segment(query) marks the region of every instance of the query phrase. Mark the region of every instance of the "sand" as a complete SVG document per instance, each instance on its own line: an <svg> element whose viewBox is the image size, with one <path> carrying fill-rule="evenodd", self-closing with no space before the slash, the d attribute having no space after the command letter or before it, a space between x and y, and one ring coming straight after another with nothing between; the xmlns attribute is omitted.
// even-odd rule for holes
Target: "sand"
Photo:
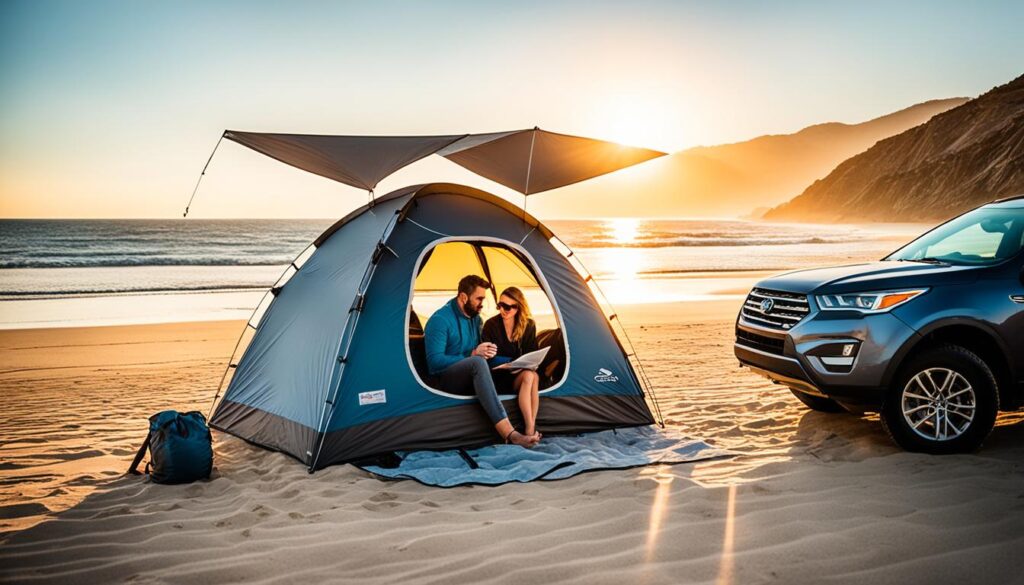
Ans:
<svg viewBox="0 0 1024 585"><path fill-rule="evenodd" d="M384 482L350 466L334 466L310 476L296 461L215 432L216 468L212 480L184 486L162 486L122 474L145 432L147 415L165 408L206 410L242 323L222 322L0 332L0 569L0 581L30 583L217 583L226 582L465 583L1024 583L1024 416L1006 413L981 453L941 458L899 452L873 416L819 414L804 409L787 391L737 367L730 348L737 300L627 307L620 312L648 369L669 425L740 454L733 459L678 466L592 473L558 482L438 489L411 482Z"/></svg>

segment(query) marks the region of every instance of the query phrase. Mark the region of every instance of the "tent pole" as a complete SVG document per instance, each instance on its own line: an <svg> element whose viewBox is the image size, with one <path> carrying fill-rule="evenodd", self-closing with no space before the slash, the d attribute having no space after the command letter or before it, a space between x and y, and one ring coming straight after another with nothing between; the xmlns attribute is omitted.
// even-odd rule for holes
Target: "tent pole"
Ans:
<svg viewBox="0 0 1024 585"><path fill-rule="evenodd" d="M248 321L238 339L223 373L212 401L207 419L211 419L224 386L228 373L233 367L238 367L235 358L247 331L251 327L255 329Z"/></svg>
<svg viewBox="0 0 1024 585"><path fill-rule="evenodd" d="M645 369L621 320L597 281L579 258L575 256L578 265L588 276L584 282L592 282L597 293L612 312L612 317L605 317L614 337L618 337L611 322L614 318L619 320L619 325L629 349L629 355L635 359L637 365L635 372L639 382L650 395L655 408L655 414L658 418L659 427L665 428L664 416L654 390L654 387L646 373ZM574 252L560 239L555 236L565 249L570 250L570 256L574 256ZM622 347L621 340L619 346Z"/></svg>
<svg viewBox="0 0 1024 585"><path fill-rule="evenodd" d="M194 189L183 213L183 218L187 217L191 205L196 195L201 182L218 148L224 137L224 133L222 133L201 172L201 173L195 185Z"/></svg>
<svg viewBox="0 0 1024 585"><path fill-rule="evenodd" d="M268 294L273 294L276 298L276 293L273 292L278 286L287 274L290 268L295 268L296 273L302 268L297 264L300 258L302 258L310 248L316 249L315 244L310 244L298 255L282 273L271 287L265 293L249 318L239 337L233 350L216 391L209 413L208 419L212 418L226 380L229 371L238 364L235 360L238 351L248 329L251 328L255 331L259 323L253 324L253 319L262 306ZM269 304L263 314L269 309Z"/></svg>
<svg viewBox="0 0 1024 585"><path fill-rule="evenodd" d="M355 302L360 303L351 307L334 355L340 364L335 372L329 377L327 386L325 390L325 401L313 443L307 453L311 457L306 471L311 474L315 471L325 440L330 419L337 407L337 398L352 342L362 310L362 304L357 300L361 296L365 296L377 267L377 262L371 260L365 271L357 289ZM378 242L378 246L386 245L398 221L400 213L396 213L385 228Z"/></svg>
<svg viewBox="0 0 1024 585"><path fill-rule="evenodd" d="M531 135L531 141L527 169L523 193L524 197L523 214L523 218L524 224L527 223L526 200L529 194L530 180L532 169L532 163L537 132L539 131L539 127L535 126Z"/></svg>

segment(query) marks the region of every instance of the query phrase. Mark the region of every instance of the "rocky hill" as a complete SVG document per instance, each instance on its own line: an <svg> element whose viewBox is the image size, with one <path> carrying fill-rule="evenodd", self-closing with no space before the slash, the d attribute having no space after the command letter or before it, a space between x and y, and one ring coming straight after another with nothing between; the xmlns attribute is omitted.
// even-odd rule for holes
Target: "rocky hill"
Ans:
<svg viewBox="0 0 1024 585"><path fill-rule="evenodd" d="M1024 75L958 107L937 115L926 123L879 142L866 151L842 163L826 177L814 183L794 199L767 212L764 217L771 220L839 222L848 221L932 221L941 220L991 200L1024 193Z"/></svg>

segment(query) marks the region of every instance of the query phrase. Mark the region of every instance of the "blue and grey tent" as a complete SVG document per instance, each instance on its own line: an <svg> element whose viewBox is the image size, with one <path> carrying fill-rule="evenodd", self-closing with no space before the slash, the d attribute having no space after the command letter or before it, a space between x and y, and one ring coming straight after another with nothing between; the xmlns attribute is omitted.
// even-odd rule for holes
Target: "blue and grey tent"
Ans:
<svg viewBox="0 0 1024 585"><path fill-rule="evenodd" d="M459 277L475 272L494 284L494 293L511 284L533 290L541 306L548 308L548 329L539 335L550 348L546 365L538 427L544 433L576 433L654 423L642 382L614 316L605 311L592 290L593 281L571 251L550 230L523 209L495 195L461 185L437 183L404 188L375 199L331 226L296 259L258 308L238 346L245 352L226 372L227 389L216 403L210 425L247 441L294 456L313 469L397 450L452 448L492 443L498 438L474 396L449 394L436 388L424 365L421 322L429 316L416 311L422 298L452 296ZM296 155L296 141L257 150L308 171L307 159L314 153L317 170L332 167L353 177L350 149L338 148L355 137L337 137ZM582 180L579 164L562 175L549 173L546 185ZM467 136L437 139L418 151L446 148ZM501 396L514 423L519 416L515 396ZM472 159L472 148L489 144L479 136L463 153ZM483 164L496 165L494 158L476 155ZM323 144L337 147L329 153Z"/></svg>

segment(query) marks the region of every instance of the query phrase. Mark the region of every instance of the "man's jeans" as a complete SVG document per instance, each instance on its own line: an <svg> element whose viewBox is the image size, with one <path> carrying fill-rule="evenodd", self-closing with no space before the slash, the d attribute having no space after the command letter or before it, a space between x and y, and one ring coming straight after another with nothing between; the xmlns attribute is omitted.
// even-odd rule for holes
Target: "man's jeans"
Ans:
<svg viewBox="0 0 1024 585"><path fill-rule="evenodd" d="M472 386L479 401L493 423L497 423L508 416L498 397L487 361L481 356L471 356L453 364L440 373L440 383L442 390L456 393Z"/></svg>

